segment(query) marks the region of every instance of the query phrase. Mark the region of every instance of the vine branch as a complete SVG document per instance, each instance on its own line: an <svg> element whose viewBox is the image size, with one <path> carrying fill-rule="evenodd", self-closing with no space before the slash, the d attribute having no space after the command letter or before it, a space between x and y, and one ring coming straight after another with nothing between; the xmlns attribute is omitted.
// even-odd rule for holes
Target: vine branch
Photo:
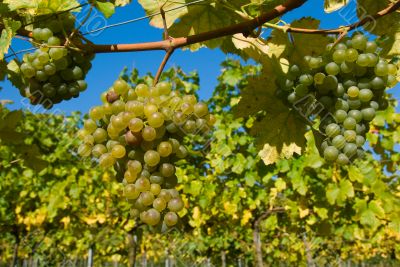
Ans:
<svg viewBox="0 0 400 267"><path fill-rule="evenodd" d="M282 26L269 24L268 27L274 28L280 30L287 32L297 33L312 34L342 34L343 32L347 32L353 30L370 22L372 22L382 17L390 14L394 12L400 8L400 0L395 1L391 3L385 8L373 15L369 15L354 23L346 26L342 26L338 28L332 29L311 29L291 27L286 25Z"/></svg>

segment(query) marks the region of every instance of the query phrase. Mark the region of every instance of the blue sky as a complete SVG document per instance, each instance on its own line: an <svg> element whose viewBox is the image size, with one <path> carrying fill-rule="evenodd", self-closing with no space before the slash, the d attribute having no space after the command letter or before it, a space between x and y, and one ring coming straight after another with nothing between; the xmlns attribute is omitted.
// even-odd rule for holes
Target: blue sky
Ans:
<svg viewBox="0 0 400 267"><path fill-rule="evenodd" d="M53 109L67 113L78 110L85 113L94 105L100 104L100 94L110 86L124 67L133 68L138 68L141 74L149 72L155 73L164 55L164 51L149 51L142 52L98 54L93 62L93 66L86 79L89 85L88 89L77 98L56 105ZM220 63L228 56L216 49L203 48L196 52L177 50L167 64L167 68L175 65L180 66L187 72L197 70L200 75L201 88L199 92L201 98L206 99L210 97L213 89L217 83L217 78L220 72ZM108 29L95 36L88 35L93 42L101 44L116 43L131 43L160 40L162 36L162 31L150 26L147 19L134 23ZM355 8L355 0L350 0L350 4L340 11L329 14L324 13L322 0L309 0L306 4L284 16L283 20L289 23L294 20L306 16L311 16L321 20L321 28L335 28L356 21ZM144 11L136 1L132 1L132 4L122 8L117 8L116 13L107 21L99 15L82 28L83 33L96 27L119 22L139 17L144 15ZM28 101L20 96L18 91L8 81L0 83L3 88L0 92L0 99L9 99L15 102L8 108L15 109L28 106ZM16 51L29 47L26 42L14 39L12 47ZM399 90L391 89L392 93L396 91L395 98L400 99ZM39 107L30 107L35 111Z"/></svg>

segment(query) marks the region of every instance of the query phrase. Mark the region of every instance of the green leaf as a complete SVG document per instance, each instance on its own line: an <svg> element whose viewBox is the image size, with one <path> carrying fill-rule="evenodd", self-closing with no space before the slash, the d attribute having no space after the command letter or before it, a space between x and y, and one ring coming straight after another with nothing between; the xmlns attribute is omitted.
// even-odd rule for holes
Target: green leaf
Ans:
<svg viewBox="0 0 400 267"><path fill-rule="evenodd" d="M380 223L378 219L376 218L375 213L370 209L368 209L363 212L362 213L360 218L360 222L362 225L369 226L373 228L376 228Z"/></svg>
<svg viewBox="0 0 400 267"><path fill-rule="evenodd" d="M15 35L17 30L21 27L21 23L19 21L15 21L11 19L4 18L2 21L4 26L4 28L1 33L0 40L0 59L1 61L4 57L4 56L8 51L12 39Z"/></svg>
<svg viewBox="0 0 400 267"><path fill-rule="evenodd" d="M236 116L243 117L252 115L258 117L249 132L256 137L258 147L261 148L259 155L266 165L272 164L283 158L291 158L295 153L300 155L302 147L305 145L305 140L304 135L306 131L305 124L297 118L295 111L292 111L277 98L273 92L276 90L275 77L271 66L264 66L264 72L262 76L249 79L248 85L241 93L241 99L238 105L234 109Z"/></svg>
<svg viewBox="0 0 400 267"><path fill-rule="evenodd" d="M99 11L103 13L106 18L108 18L112 16L115 12L115 8L114 4L113 4L109 2L104 2L96 1L96 7Z"/></svg>
<svg viewBox="0 0 400 267"><path fill-rule="evenodd" d="M79 6L79 2L75 0L50 0L52 1L46 0L5 0L4 3L8 4L11 11L17 10L22 12L20 13L28 13L32 15L41 15L54 13L63 11L71 9ZM76 12L80 11L80 7L73 10Z"/></svg>
<svg viewBox="0 0 400 267"><path fill-rule="evenodd" d="M372 200L368 205L369 209L374 212L374 214L378 217L383 219L385 216L385 212L381 205L378 201L374 200Z"/></svg>
<svg viewBox="0 0 400 267"><path fill-rule="evenodd" d="M21 121L23 114L21 110L16 110L9 112L5 117L2 123L4 123L4 128L13 129L17 126L17 124Z"/></svg>
<svg viewBox="0 0 400 267"><path fill-rule="evenodd" d="M354 197L354 189L352 183L348 180L342 180L340 183L340 193L343 199L344 198L350 198Z"/></svg>
<svg viewBox="0 0 400 267"><path fill-rule="evenodd" d="M328 202L332 205L334 205L340 193L340 189L338 188L336 184L329 184L326 191L326 195Z"/></svg>
<svg viewBox="0 0 400 267"><path fill-rule="evenodd" d="M400 25L397 25L397 27L395 26L391 27L389 32L384 36L383 40L380 44L382 48L382 52L379 54L390 58L400 55Z"/></svg>
<svg viewBox="0 0 400 267"><path fill-rule="evenodd" d="M396 12L383 16L377 20L374 20L370 23L365 24L363 27L368 31L376 35L380 36L391 33L390 35L394 34L393 29L396 28L399 30L400 20L400 13ZM357 0L357 14L359 19L363 19L367 17L371 16L375 14L388 6L392 2L389 0L378 0L380 1L372 0Z"/></svg>
<svg viewBox="0 0 400 267"><path fill-rule="evenodd" d="M23 79L23 75L21 75L21 73L19 65L17 61L15 60L11 60L7 65L8 71L7 69L8 79L16 88L25 88L25 84Z"/></svg>
<svg viewBox="0 0 400 267"><path fill-rule="evenodd" d="M349 3L348 2L347 0L325 0L324 5L324 9L326 13L330 13L340 9Z"/></svg>

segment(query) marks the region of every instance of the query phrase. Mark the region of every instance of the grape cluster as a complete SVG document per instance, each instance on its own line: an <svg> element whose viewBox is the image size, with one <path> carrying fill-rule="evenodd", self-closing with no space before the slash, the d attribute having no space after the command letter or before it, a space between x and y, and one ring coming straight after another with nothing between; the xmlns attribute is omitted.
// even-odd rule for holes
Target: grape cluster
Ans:
<svg viewBox="0 0 400 267"><path fill-rule="evenodd" d="M48 28L35 27L32 32L33 41L37 49L32 53L25 53L20 68L26 83L28 89L22 93L30 98L33 104L42 104L45 108L50 108L55 104L73 97L78 97L79 93L87 89L87 84L84 80L87 73L91 67L91 61L94 55L68 49L64 47L65 39L64 34L70 34L74 29L74 17L67 16L62 24L56 21L51 22Z"/></svg>
<svg viewBox="0 0 400 267"><path fill-rule="evenodd" d="M197 101L195 95L187 95L181 96L178 91L173 91L170 83L162 82L153 87L143 84L139 84L133 89L125 80L119 79L113 85L108 92L103 93L102 97L103 105L94 107L89 112L89 119L84 121L84 126L80 131L78 135L83 141L78 150L79 155L87 157L91 155L98 159L99 165L106 168L112 166L123 179L125 196L133 205L131 212L134 217L139 217L142 222L152 226L158 225L173 226L178 222L177 212L183 209L184 204L175 188L177 181L174 164L177 160L185 158L188 153L187 149L183 144L183 136L208 131L215 122L215 117L209 113L207 105Z"/></svg>
<svg viewBox="0 0 400 267"><path fill-rule="evenodd" d="M376 42L368 40L367 36L357 33L351 38L347 38L337 44L332 43L327 45L325 54L317 57L305 56L306 70L302 70L296 65L290 66L288 75L286 80L282 81L280 88L277 92L278 96L282 97L287 104L296 106L306 99L315 101L323 106L323 111L319 114L321 131L327 138L322 144L321 148L324 158L330 162L336 162L341 165L345 165L357 158L363 157L364 153L363 147L366 134L369 130L369 124L374 118L377 110L383 110L387 108L388 104L385 98L385 89L394 87L397 83L396 79L397 67L378 56L379 49Z"/></svg>

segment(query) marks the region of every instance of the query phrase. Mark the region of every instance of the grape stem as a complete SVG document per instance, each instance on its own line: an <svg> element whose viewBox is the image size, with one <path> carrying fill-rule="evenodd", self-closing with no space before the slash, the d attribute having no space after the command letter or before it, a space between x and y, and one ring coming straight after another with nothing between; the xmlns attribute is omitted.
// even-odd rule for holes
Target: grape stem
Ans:
<svg viewBox="0 0 400 267"><path fill-rule="evenodd" d="M160 13L162 17L163 24L164 30L164 36L166 41L167 39L170 43L170 46L167 50L166 48L166 53L158 69L155 77L153 82L153 86L155 86L158 82L164 69L166 64L173 53L175 49L173 45L174 38L173 40L173 38L169 36L167 24L165 15L165 11L163 9L164 5L160 6Z"/></svg>

